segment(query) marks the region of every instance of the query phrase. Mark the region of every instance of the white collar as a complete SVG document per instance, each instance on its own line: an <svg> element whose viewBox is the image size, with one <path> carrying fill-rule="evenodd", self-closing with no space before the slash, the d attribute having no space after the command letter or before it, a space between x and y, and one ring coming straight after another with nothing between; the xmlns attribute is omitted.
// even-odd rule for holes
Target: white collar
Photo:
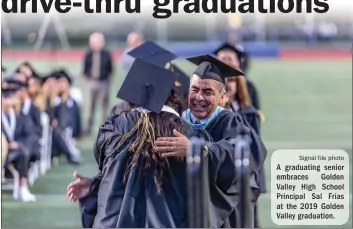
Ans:
<svg viewBox="0 0 353 229"><path fill-rule="evenodd" d="M16 126L16 116L15 111L12 107L9 111L9 118L10 120L7 119L7 117L3 111L2 114L2 122L4 130L6 134L9 139L9 141L13 141L14 139L15 130Z"/></svg>
<svg viewBox="0 0 353 229"><path fill-rule="evenodd" d="M28 115L28 114L30 110L31 105L31 101L30 99L26 99L24 102L22 109L22 113L26 115Z"/></svg>
<svg viewBox="0 0 353 229"><path fill-rule="evenodd" d="M165 105L163 106L161 111L171 113L179 117L181 116L171 107L166 105ZM150 113L151 111L148 110L141 107L138 108L132 109L140 112L142 112Z"/></svg>
<svg viewBox="0 0 353 229"><path fill-rule="evenodd" d="M209 118L204 119L200 120L198 119L192 114L190 116L192 124L193 123L194 123L198 120L200 121L200 124L203 124L207 122Z"/></svg>
<svg viewBox="0 0 353 229"><path fill-rule="evenodd" d="M57 95L54 99L54 106L58 106L61 102L61 98L58 96Z"/></svg>

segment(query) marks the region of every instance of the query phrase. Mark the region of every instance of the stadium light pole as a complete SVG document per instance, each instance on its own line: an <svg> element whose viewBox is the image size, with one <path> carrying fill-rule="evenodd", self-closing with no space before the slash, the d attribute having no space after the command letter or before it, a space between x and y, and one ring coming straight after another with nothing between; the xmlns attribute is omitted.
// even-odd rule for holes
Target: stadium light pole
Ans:
<svg viewBox="0 0 353 229"><path fill-rule="evenodd" d="M3 30L4 40L6 45L11 45L12 43L11 33L6 20L3 13L1 15L1 29Z"/></svg>
<svg viewBox="0 0 353 229"><path fill-rule="evenodd" d="M34 46L34 50L39 50L42 46L48 29L51 22L52 20L53 22L55 31L61 43L63 49L70 49L70 47L67 36L65 30L56 13L52 11L50 11L45 17L41 26L38 32L38 38Z"/></svg>

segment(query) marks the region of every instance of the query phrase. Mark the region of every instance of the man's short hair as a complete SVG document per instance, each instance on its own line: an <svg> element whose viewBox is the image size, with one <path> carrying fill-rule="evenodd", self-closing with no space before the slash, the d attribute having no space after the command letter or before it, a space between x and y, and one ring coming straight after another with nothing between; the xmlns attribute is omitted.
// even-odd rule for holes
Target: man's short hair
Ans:
<svg viewBox="0 0 353 229"><path fill-rule="evenodd" d="M224 84L222 82L218 82L217 80L217 87L219 91L220 94L221 92L221 94L225 92L226 92L226 88ZM190 78L190 86L191 88L191 83L194 76L195 76L199 77L197 75L193 74Z"/></svg>

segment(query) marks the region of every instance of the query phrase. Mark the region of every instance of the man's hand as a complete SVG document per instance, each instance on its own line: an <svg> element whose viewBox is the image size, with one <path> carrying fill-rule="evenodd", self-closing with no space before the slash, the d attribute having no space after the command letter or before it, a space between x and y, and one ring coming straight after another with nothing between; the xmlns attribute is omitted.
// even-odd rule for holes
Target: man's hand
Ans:
<svg viewBox="0 0 353 229"><path fill-rule="evenodd" d="M71 202L75 202L78 200L83 198L87 196L89 192L90 186L92 182L92 180L86 177L84 177L80 175L75 171L73 175L76 179L76 180L70 183L67 188L67 195L69 198Z"/></svg>
<svg viewBox="0 0 353 229"><path fill-rule="evenodd" d="M13 141L14 142L10 142L8 147L9 147L10 150L17 150L19 148L19 144L17 142Z"/></svg>
<svg viewBox="0 0 353 229"><path fill-rule="evenodd" d="M187 153L187 149L190 143L190 141L183 135L174 129L173 132L175 136L176 137L164 137L158 138L156 142L155 141L156 148L157 153L161 153L162 157L186 157Z"/></svg>

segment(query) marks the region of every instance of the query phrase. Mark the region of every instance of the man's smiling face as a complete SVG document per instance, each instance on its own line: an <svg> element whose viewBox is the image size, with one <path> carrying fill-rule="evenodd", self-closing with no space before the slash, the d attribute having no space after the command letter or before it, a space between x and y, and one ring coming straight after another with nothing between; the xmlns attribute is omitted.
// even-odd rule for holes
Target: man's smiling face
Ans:
<svg viewBox="0 0 353 229"><path fill-rule="evenodd" d="M190 85L190 90L188 102L189 102L189 107L192 114L198 119L205 119L210 117L213 113L217 107L224 95L224 86L219 82L215 80L209 79L202 79L198 76L194 74L192 77Z"/></svg>

